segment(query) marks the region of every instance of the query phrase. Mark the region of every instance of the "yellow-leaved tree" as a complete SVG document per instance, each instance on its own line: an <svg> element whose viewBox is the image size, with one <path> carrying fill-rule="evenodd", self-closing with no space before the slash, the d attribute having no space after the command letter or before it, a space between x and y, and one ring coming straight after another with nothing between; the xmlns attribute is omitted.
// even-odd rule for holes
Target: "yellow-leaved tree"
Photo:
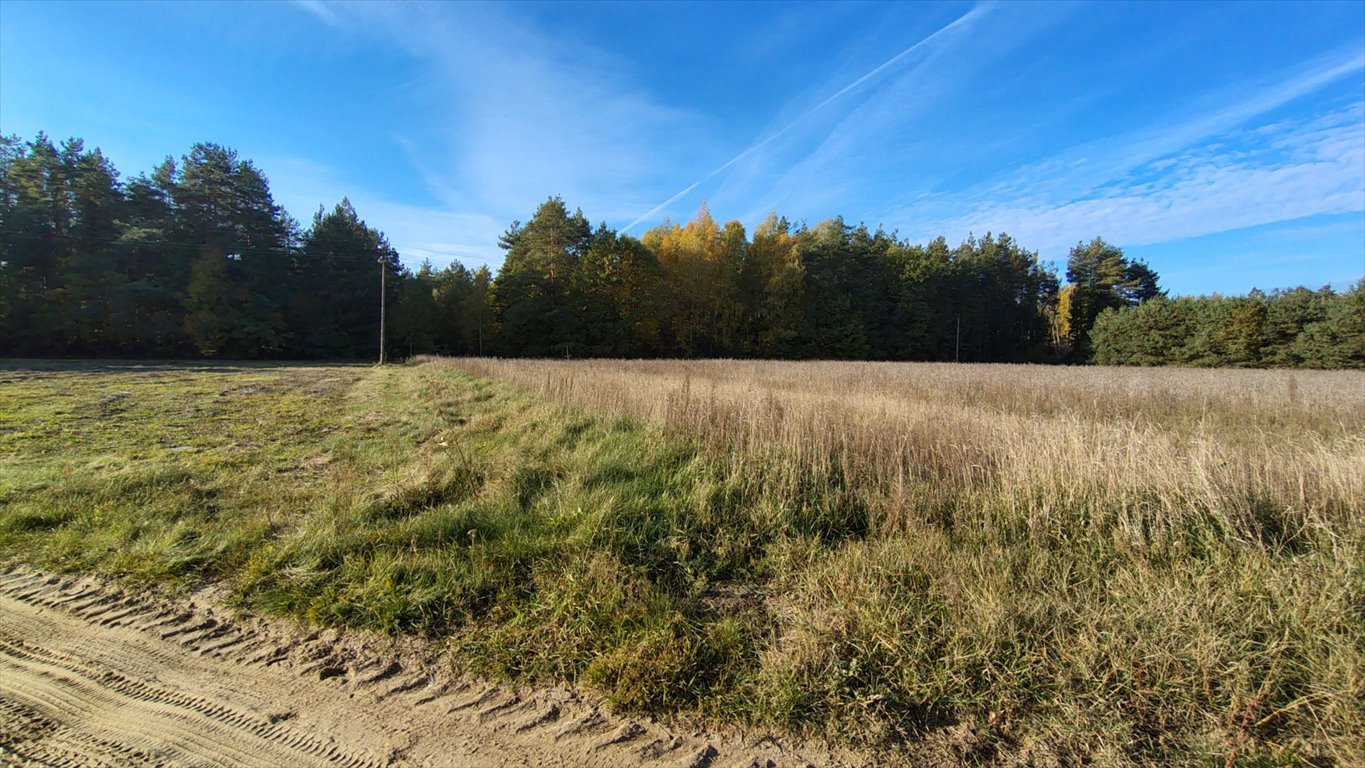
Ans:
<svg viewBox="0 0 1365 768"><path fill-rule="evenodd" d="M684 226L666 221L645 233L642 241L656 256L665 273L669 290L662 307L666 325L671 332L679 353L686 356L721 356L733 353L742 311L738 280L748 246L743 226L734 220L719 228L704 203L694 218Z"/></svg>

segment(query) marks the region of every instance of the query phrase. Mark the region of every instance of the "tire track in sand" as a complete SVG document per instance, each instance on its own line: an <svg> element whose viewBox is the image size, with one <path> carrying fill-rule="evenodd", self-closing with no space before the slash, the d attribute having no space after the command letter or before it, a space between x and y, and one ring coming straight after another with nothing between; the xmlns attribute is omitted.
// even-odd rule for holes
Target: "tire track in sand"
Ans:
<svg viewBox="0 0 1365 768"><path fill-rule="evenodd" d="M350 768L389 766L650 766L704 768L727 766L841 766L867 763L817 747L792 748L769 736L754 741L737 734L675 733L662 723L611 716L599 703L566 689L523 690L455 676L429 650L333 632L303 631L278 622L235 617L201 597L194 602L170 602L88 578L54 577L21 570L0 571L0 764L30 766L339 766Z"/></svg>
<svg viewBox="0 0 1365 768"><path fill-rule="evenodd" d="M9 735L0 738L0 750L20 762L62 764L83 763L123 765L184 764L336 766L367 768L383 764L373 756L352 752L220 696L201 695L182 685L183 671L163 668L161 674L170 673L168 684L150 683L143 646L107 641L102 630L117 618L127 619L137 614L132 598L84 601L71 617L33 610L33 603L61 605L60 592L27 590L17 595L8 592L13 583L7 578L0 590L0 729ZM69 641L78 637L96 641L99 650L76 647ZM174 654L154 654L152 662L161 666Z"/></svg>

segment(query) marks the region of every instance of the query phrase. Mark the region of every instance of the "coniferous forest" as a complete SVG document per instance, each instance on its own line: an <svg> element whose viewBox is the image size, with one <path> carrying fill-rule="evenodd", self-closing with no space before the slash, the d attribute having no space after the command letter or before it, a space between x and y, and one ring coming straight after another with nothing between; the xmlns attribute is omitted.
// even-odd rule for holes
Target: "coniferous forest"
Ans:
<svg viewBox="0 0 1365 768"><path fill-rule="evenodd" d="M264 172L226 147L207 143L126 181L103 154L75 138L56 145L42 133L31 142L0 138L0 355L259 358L374 358L379 348L381 274L385 286L386 342L393 358L425 353L555 357L669 357L1076 362L1139 365L1365 368L1365 282L1343 292L1298 288L1238 297L1167 297L1154 270L1099 238L1072 248L1063 276L1010 236L986 234L951 247L942 236L924 245L836 218L798 225L774 214L749 234L737 220L720 225L704 206L689 223L664 222L637 239L591 221L551 197L526 222L514 222L499 240L506 257L496 276L485 267L405 268L383 234L366 225L348 200L315 212L306 227L275 204Z"/></svg>

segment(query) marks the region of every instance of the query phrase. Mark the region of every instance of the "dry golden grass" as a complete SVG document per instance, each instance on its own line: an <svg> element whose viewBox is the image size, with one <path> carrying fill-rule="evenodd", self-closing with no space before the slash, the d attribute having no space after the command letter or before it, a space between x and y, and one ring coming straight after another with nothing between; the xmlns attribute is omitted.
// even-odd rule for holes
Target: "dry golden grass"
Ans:
<svg viewBox="0 0 1365 768"><path fill-rule="evenodd" d="M474 374L504 380L588 410L663 422L746 452L782 450L792 483L803 484L815 477L855 495L871 510L870 528L889 533L930 515L978 494L1002 495L1032 533L1049 533L1058 523L1054 510L1084 502L1134 546L1163 545L1194 516L1237 537L1291 541L1300 534L1359 524L1365 489L1365 376L1358 372L1296 372L875 363L692 361L527 361L464 359L453 363Z"/></svg>
<svg viewBox="0 0 1365 768"><path fill-rule="evenodd" d="M772 625L744 699L751 716L871 738L949 739L957 759L1059 762L1228 764L1365 763L1365 708L1365 373L1291 372L867 363L696 361L529 361L461 359L446 362L478 376L500 379L592 413L660 421L706 444L768 517L745 523L764 542L761 590Z"/></svg>

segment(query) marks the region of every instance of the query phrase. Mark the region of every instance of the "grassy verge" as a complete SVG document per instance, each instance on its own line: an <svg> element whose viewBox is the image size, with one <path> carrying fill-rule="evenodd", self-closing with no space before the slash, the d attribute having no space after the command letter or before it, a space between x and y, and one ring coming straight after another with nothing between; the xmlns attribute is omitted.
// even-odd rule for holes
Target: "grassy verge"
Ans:
<svg viewBox="0 0 1365 768"><path fill-rule="evenodd" d="M560 403L440 364L385 368L268 366L9 366L0 369L0 557L55 569L96 571L146 583L224 582L243 606L319 622L422 634L452 645L476 671L528 680L574 680L597 689L626 710L693 711L893 747L909 761L1269 764L1365 762L1359 735L1365 728L1365 546L1359 504L1326 508L1288 536L1255 536L1201 512L1164 527L1143 516L1141 499L1117 509L1113 487L1027 485L1027 497L969 484L944 491L942 477L910 478L891 525L883 524L887 495L841 463L802 463L781 443L710 439L699 426L671 427ZM1179 501L1152 500L1163 513Z"/></svg>

